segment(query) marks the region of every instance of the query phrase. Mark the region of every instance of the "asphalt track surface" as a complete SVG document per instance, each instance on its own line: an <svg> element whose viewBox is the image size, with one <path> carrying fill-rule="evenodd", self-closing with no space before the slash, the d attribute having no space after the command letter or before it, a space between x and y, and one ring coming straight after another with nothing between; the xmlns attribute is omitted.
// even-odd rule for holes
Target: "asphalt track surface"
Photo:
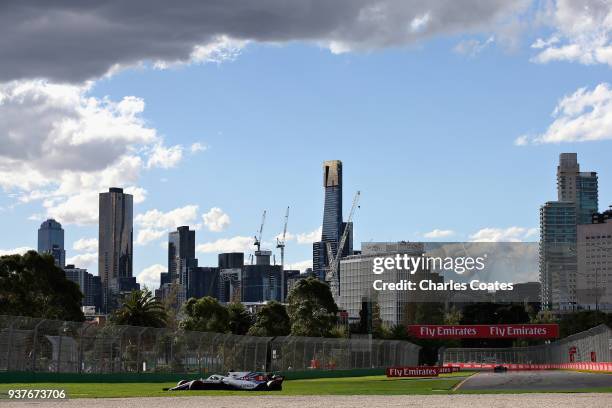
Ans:
<svg viewBox="0 0 612 408"><path fill-rule="evenodd" d="M378 408L422 407L433 408L477 408L484 407L507 408L557 408L561 407L582 408L610 408L612 404L612 393L607 394L500 394L478 395L441 395L369 396L365 395L355 396L251 396L169 397L98 399L78 399L59 401L38 401L34 402L20 401L0 402L0 408L50 407L55 408L141 408L167 408L171 407L190 408L213 408L220 407L235 408L239 407L258 408L353 408L357 407Z"/></svg>
<svg viewBox="0 0 612 408"><path fill-rule="evenodd" d="M509 390L565 390L570 391L580 389L600 387L612 387L612 374L603 374L555 370L553 371L509 371L505 373L482 372L472 376L465 381L458 389L462 391L475 390L494 390L498 391Z"/></svg>

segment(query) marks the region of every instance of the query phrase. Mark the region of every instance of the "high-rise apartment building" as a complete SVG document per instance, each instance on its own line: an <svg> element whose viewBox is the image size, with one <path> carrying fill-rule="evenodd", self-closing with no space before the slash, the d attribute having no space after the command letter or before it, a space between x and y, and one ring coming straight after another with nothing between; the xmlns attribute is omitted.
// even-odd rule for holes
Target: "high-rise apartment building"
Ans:
<svg viewBox="0 0 612 408"><path fill-rule="evenodd" d="M102 282L104 311L109 312L117 307L118 294L132 290L138 286L133 275L133 195L125 194L121 188L110 188L108 192L99 194L99 237L98 272Z"/></svg>
<svg viewBox="0 0 612 408"><path fill-rule="evenodd" d="M321 241L313 243L313 271L322 281L325 277L325 273L329 263L327 252L327 243L331 244L332 252L335 256L338 246L340 240L345 228L349 228L349 236L345 247L342 252L343 257L352 253L352 224L344 223L342 215L343 177L342 162L337 160L323 162L323 184L325 193L322 232Z"/></svg>
<svg viewBox="0 0 612 408"><path fill-rule="evenodd" d="M598 200L598 181L596 172L581 172L576 153L561 153L557 173L557 184L558 200L545 203L540 209L540 279L542 286L542 307L558 311L569 311L580 308L576 297L577 256L577 225L590 223L593 215L597 212Z"/></svg>
<svg viewBox="0 0 612 408"><path fill-rule="evenodd" d="M49 254L53 256L56 266L63 268L65 265L64 232L64 231L60 223L53 219L48 219L42 223L38 231L38 252L41 254Z"/></svg>
<svg viewBox="0 0 612 408"><path fill-rule="evenodd" d="M612 312L612 208L602 213L597 213L592 216L592 222L588 224L580 224L577 228L577 259L576 296L578 305L582 309Z"/></svg>

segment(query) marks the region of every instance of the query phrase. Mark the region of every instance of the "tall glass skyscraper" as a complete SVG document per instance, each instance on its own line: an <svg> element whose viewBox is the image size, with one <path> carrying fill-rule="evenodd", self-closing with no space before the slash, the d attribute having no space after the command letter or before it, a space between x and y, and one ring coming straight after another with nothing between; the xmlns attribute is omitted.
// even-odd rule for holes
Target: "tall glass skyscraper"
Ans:
<svg viewBox="0 0 612 408"><path fill-rule="evenodd" d="M105 312L111 312L116 306L117 295L121 292L137 288L133 274L133 195L125 194L121 188L110 188L108 193L99 193L99 245L98 272L102 282L103 290L103 301Z"/></svg>
<svg viewBox="0 0 612 408"><path fill-rule="evenodd" d="M576 292L577 252L577 225L591 223L592 217L598 211L598 185L597 172L581 172L576 153L561 153L559 160L559 164L557 168L557 179L558 201L551 201L544 204L540 209L540 277L542 288L542 303L544 308L560 311L573 310L577 307Z"/></svg>
<svg viewBox="0 0 612 408"><path fill-rule="evenodd" d="M345 228L349 227L349 236L345 247L343 251L343 255L349 255L352 251L352 223L347 225L343 222L342 211L343 184L342 177L342 162L337 160L323 162L323 184L325 193L322 232L321 241L313 243L313 271L322 281L325 276L325 271L329 263L327 255L327 242L331 245L334 256L337 251L338 245Z"/></svg>
<svg viewBox="0 0 612 408"><path fill-rule="evenodd" d="M323 183L325 191L324 207L322 231L322 241L339 241L342 227L342 162L337 159L332 161L325 161L323 165Z"/></svg>
<svg viewBox="0 0 612 408"><path fill-rule="evenodd" d="M64 231L60 223L53 219L48 219L42 223L38 231L38 252L41 254L51 254L55 260L55 264L60 268L64 268L65 264L64 233Z"/></svg>

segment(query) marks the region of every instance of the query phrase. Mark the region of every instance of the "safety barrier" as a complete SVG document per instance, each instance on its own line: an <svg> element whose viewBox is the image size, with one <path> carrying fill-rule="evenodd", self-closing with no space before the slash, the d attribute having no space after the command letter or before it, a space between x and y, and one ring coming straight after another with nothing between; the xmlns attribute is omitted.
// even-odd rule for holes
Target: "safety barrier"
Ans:
<svg viewBox="0 0 612 408"><path fill-rule="evenodd" d="M455 366L470 369L490 369L501 364L512 370L568 369L575 370L600 371L612 371L612 329L605 325L600 325L590 329L567 337L551 343L536 346L505 348L449 348L444 350L442 354L442 364L448 366Z"/></svg>
<svg viewBox="0 0 612 408"><path fill-rule="evenodd" d="M444 367L456 367L461 369L476 370L488 370L493 369L497 366L503 366L510 370L548 370L559 369L585 371L612 372L612 363L576 363L554 364L515 364L469 363L445 363Z"/></svg>
<svg viewBox="0 0 612 408"><path fill-rule="evenodd" d="M416 365L418 361L420 347L406 341L363 339L315 338L291 336L281 337L262 337L145 327L127 326L89 322L75 322L0 315L0 372L31 372L95 374L110 373L160 374L167 373L196 373L200 374L225 372L233 370L248 371L306 371L380 369L396 365Z"/></svg>

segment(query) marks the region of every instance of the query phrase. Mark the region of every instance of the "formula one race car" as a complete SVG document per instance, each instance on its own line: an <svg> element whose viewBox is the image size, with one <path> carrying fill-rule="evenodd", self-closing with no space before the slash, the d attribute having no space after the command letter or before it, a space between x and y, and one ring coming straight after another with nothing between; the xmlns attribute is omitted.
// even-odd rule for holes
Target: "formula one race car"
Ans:
<svg viewBox="0 0 612 408"><path fill-rule="evenodd" d="M282 384L284 377L277 375L271 375L259 372L229 372L226 376L218 375L212 375L205 379L198 379L189 381L185 380L179 381L176 387L163 389L168 391L189 390L234 390L257 391L269 391L282 390Z"/></svg>
<svg viewBox="0 0 612 408"><path fill-rule="evenodd" d="M494 373L504 373L508 371L508 368L506 366L500 365L498 365L493 368Z"/></svg>

